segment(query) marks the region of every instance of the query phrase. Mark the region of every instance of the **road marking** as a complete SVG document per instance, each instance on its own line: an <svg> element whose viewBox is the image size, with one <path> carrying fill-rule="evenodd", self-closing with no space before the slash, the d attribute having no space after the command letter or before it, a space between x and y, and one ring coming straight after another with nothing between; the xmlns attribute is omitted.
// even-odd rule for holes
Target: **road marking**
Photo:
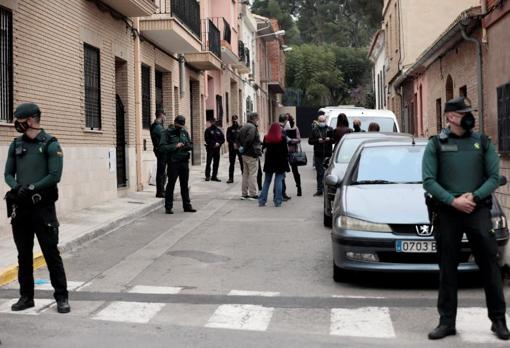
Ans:
<svg viewBox="0 0 510 348"><path fill-rule="evenodd" d="M363 307L358 309L335 308L331 309L331 318L330 335L357 337L386 338L394 338L395 334L388 307Z"/></svg>
<svg viewBox="0 0 510 348"><path fill-rule="evenodd" d="M487 309L480 307L470 307L468 308L459 308L457 314L456 326L458 331L458 333L463 341L474 343L495 343L502 342L490 331L491 323L487 315ZM509 317L507 314L506 317L507 322L509 321Z"/></svg>
<svg viewBox="0 0 510 348"><path fill-rule="evenodd" d="M151 294L178 294L182 291L183 287L169 287L155 286L151 286L137 285L128 290L129 293Z"/></svg>
<svg viewBox="0 0 510 348"><path fill-rule="evenodd" d="M218 328L240 330L263 331L267 330L273 314L274 308L260 306L258 305L248 305L232 304L230 305L223 305L219 306L211 317L206 325L209 328Z"/></svg>
<svg viewBox="0 0 510 348"><path fill-rule="evenodd" d="M54 290L52 286L50 281L46 279L36 279L34 282L34 289L37 290L47 290L49 291ZM67 281L67 287L68 291L73 291L77 289L85 284L84 282L76 281ZM12 282L2 287L2 289L19 289L19 284L16 280L16 282Z"/></svg>
<svg viewBox="0 0 510 348"><path fill-rule="evenodd" d="M40 311L45 309L53 303L55 301L51 299L41 299L35 300L35 307L30 308L22 311L12 311L11 306L19 300L17 299L12 299L10 300L2 300L7 302L5 302L0 305L0 313L22 314L23 315L39 315Z"/></svg>
<svg viewBox="0 0 510 348"><path fill-rule="evenodd" d="M166 305L163 303L151 303L129 302L124 302L121 301L117 302L113 302L91 318L95 320L100 320L120 322L143 323L147 323Z"/></svg>
<svg viewBox="0 0 510 348"><path fill-rule="evenodd" d="M229 296L252 296L271 297L275 297L280 295L280 293L278 292L257 291L242 290L231 290L228 295Z"/></svg>

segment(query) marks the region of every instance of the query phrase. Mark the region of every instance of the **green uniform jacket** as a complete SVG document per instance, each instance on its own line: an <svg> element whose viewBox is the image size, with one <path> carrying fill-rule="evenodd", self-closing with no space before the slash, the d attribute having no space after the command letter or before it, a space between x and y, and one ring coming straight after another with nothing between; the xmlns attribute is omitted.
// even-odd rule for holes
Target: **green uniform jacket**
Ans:
<svg viewBox="0 0 510 348"><path fill-rule="evenodd" d="M164 128L163 124L157 121L154 121L151 126L150 131L151 138L153 145L154 151L158 153L160 143L161 141L161 135L164 130Z"/></svg>
<svg viewBox="0 0 510 348"><path fill-rule="evenodd" d="M31 139L24 135L15 139L10 146L4 172L4 180L12 189L19 185L29 185L33 184L36 190L44 189L56 186L59 182L61 178L63 166L63 153L60 145L57 140L48 141L54 137L42 130L35 139ZM22 154L15 154L23 149Z"/></svg>
<svg viewBox="0 0 510 348"><path fill-rule="evenodd" d="M185 128L178 128L171 126L164 130L161 135L161 140L159 150L164 153L168 162L177 162L188 161L190 157L190 151L192 150L192 146L191 139L188 132ZM175 146L179 143L183 143L185 146L178 148Z"/></svg>
<svg viewBox="0 0 510 348"><path fill-rule="evenodd" d="M437 146L437 139L431 138L426 147L423 158L422 166L423 188L435 198L444 204L451 205L454 198L470 191L478 199L483 199L491 195L499 185L499 158L492 143L488 140L485 155L480 133L468 133L460 138L451 132L446 143L441 143Z"/></svg>

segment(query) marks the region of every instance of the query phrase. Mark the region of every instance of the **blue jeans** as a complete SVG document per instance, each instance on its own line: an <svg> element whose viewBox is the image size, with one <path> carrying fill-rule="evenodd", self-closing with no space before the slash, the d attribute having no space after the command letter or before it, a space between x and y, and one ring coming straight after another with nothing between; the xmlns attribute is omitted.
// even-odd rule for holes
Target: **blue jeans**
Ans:
<svg viewBox="0 0 510 348"><path fill-rule="evenodd" d="M270 185L272 180L273 174L275 175L275 185L274 196L273 200L276 207L281 206L283 199L282 191L283 181L285 173L280 173L266 172L264 181L263 186L261 192L259 196L259 205L265 205L267 201L268 194Z"/></svg>

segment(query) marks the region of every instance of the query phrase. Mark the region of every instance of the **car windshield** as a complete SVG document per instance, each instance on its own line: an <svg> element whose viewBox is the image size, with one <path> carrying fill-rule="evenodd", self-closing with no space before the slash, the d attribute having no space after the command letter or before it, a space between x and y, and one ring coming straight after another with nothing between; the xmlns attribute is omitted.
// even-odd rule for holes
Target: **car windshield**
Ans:
<svg viewBox="0 0 510 348"><path fill-rule="evenodd" d="M386 146L367 148L362 150L356 174L354 180L351 184L380 184L403 183L421 183L422 179L421 167L423 154L425 147L418 145L413 146L409 145L401 146Z"/></svg>
<svg viewBox="0 0 510 348"><path fill-rule="evenodd" d="M346 139L341 142L341 145L338 151L336 159L336 163L348 163L352 157L354 153L358 147L362 142L367 140L371 138L355 138L353 139Z"/></svg>
<svg viewBox="0 0 510 348"><path fill-rule="evenodd" d="M358 118L361 122L361 129L367 132L370 123L374 122L380 125L380 132L397 132L396 124L392 118L388 117L367 116L359 117L352 117L348 116L349 125L351 129L352 127L353 121ZM335 116L331 118L329 125L333 128L337 128L336 127L338 117Z"/></svg>

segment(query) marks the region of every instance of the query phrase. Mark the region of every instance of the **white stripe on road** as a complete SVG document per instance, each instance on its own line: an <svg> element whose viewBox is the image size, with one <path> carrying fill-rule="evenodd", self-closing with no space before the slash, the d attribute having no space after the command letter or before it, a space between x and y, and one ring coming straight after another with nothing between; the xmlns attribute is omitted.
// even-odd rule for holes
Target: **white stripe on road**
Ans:
<svg viewBox="0 0 510 348"><path fill-rule="evenodd" d="M280 293L278 292L257 291L242 290L231 290L228 295L231 296L252 296L271 297L275 297L280 295Z"/></svg>
<svg viewBox="0 0 510 348"><path fill-rule="evenodd" d="M92 317L92 319L99 320L122 322L141 323L147 323L166 305L163 303L151 303L129 302L113 302L105 308Z"/></svg>
<svg viewBox="0 0 510 348"><path fill-rule="evenodd" d="M463 341L475 343L493 343L502 342L491 332L491 322L488 317L486 308L478 307L473 307L469 308L458 308L457 315L456 325L458 333ZM509 321L509 317L507 314L506 317L507 322Z"/></svg>
<svg viewBox="0 0 510 348"><path fill-rule="evenodd" d="M206 325L209 328L218 328L240 330L263 331L267 330L273 314L274 308L260 306L258 305L250 305L230 304L219 306L211 317Z"/></svg>
<svg viewBox="0 0 510 348"><path fill-rule="evenodd" d="M128 290L129 293L151 294L178 294L182 291L183 287L171 287L151 286L137 285Z"/></svg>
<svg viewBox="0 0 510 348"><path fill-rule="evenodd" d="M35 300L35 307L30 308L22 311L12 311L11 306L19 300L17 299L13 299L9 300L5 300L0 306L0 313L10 313L14 314L33 315L38 315L41 310L45 309L55 302L54 300L50 299L43 299Z"/></svg>
<svg viewBox="0 0 510 348"><path fill-rule="evenodd" d="M330 335L357 337L386 338L394 338L395 334L388 307L363 307L354 309L338 308L331 309L331 318Z"/></svg>
<svg viewBox="0 0 510 348"><path fill-rule="evenodd" d="M50 281L46 279L36 279L34 283L34 289L37 290L46 290L50 291L54 289L53 288ZM86 283L79 281L67 281L67 287L68 291L73 291L84 285ZM16 281L14 281L0 288L5 289L19 289L19 283Z"/></svg>

